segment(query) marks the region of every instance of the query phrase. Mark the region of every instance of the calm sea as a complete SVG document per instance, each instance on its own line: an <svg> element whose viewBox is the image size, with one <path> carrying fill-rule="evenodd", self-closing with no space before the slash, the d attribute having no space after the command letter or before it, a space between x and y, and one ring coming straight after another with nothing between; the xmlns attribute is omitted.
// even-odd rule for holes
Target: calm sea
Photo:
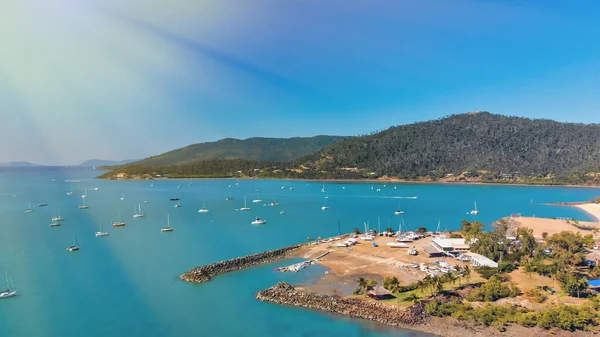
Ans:
<svg viewBox="0 0 600 337"><path fill-rule="evenodd" d="M206 284L196 285L180 281L177 277L191 267L305 241L307 237L330 236L338 233L338 220L343 233L368 222L371 228L377 228L379 216L382 229L399 226L400 217L392 215L398 207L405 211L404 222L409 229L424 226L432 230L441 222L442 229L458 229L462 219L476 219L488 223L512 213L550 217L568 217L590 221L588 215L573 208L546 206L546 202L587 200L600 194L600 190L584 188L393 184L347 183L325 183L326 192L321 192L323 184L314 182L265 180L197 180L163 181L107 181L94 179L98 171L82 169L1 169L0 174L0 268L6 268L20 295L0 302L0 336L28 337L41 336L275 336L426 336L402 330L391 330L374 324L302 309L278 306L254 300L255 293L280 281L298 284L313 282L324 271L319 266L297 273L278 273L271 270L284 261L218 277ZM65 219L61 227L49 228L51 217L60 213ZM269 222L260 228L249 225L257 215ZM174 230L170 233L160 233L167 220L168 213ZM77 252L65 252L75 238L82 249ZM127 227L113 228L110 223L119 219L119 211ZM86 188L89 210L78 209ZM134 208L140 204L145 218L133 219ZM235 211L242 206L245 195L252 210L248 212ZM480 211L478 216L467 215L475 200ZM107 237L94 237L100 226L111 234ZM175 209L170 197L179 197L182 207ZM271 207L262 205L277 200L281 206ZM204 202L210 213L198 213ZM35 212L24 213L30 201ZM328 211L320 210L327 196ZM257 189L262 203L252 203L257 197ZM38 207L38 203L48 203L48 207ZM72 188L74 195L65 195Z"/></svg>

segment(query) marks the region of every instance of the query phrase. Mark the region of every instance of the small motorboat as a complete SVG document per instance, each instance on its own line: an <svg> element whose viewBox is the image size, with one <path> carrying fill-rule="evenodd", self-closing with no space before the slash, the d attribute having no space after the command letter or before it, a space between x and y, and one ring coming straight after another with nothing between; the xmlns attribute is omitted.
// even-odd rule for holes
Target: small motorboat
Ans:
<svg viewBox="0 0 600 337"><path fill-rule="evenodd" d="M254 221L251 222L252 225L262 225L267 223L267 221L263 219L257 217Z"/></svg>

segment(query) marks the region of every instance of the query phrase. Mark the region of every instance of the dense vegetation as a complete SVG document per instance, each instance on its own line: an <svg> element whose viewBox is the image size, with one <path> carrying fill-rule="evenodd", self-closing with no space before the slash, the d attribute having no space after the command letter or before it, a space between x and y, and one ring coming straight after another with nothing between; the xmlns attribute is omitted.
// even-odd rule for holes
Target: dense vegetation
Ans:
<svg viewBox="0 0 600 337"><path fill-rule="evenodd" d="M393 127L381 132L361 137L351 137L343 141L331 145L314 154L307 162L321 170L331 171L347 167L365 168L379 176L383 175L413 178L432 175L442 177L447 174L458 174L466 171L485 170L497 173L512 173L517 171L525 175L544 175L553 174L566 177L574 172L600 171L600 125L587 125L495 115L485 112L455 115L437 120Z"/></svg>
<svg viewBox="0 0 600 337"><path fill-rule="evenodd" d="M207 142L195 144L141 160L134 164L144 166L157 166L176 165L190 163L196 161L222 159L243 159L256 161L275 162L291 161L303 156L311 154L320 149L337 141L343 140L345 137L331 136L317 136L313 137L277 138L251 138L243 140L230 138L224 139L214 142Z"/></svg>
<svg viewBox="0 0 600 337"><path fill-rule="evenodd" d="M109 177L121 172L132 174L159 172L170 177L261 177L315 179L374 179L385 176L411 180L426 180L473 181L494 183L559 184L600 184L600 125L593 124L587 125L495 115L485 112L455 115L437 120L394 127L371 135L347 138L328 136L283 139L253 138L245 140L225 139L217 142L197 144L115 168L114 172L103 177Z"/></svg>
<svg viewBox="0 0 600 337"><path fill-rule="evenodd" d="M427 304L426 309L429 314L436 316L451 316L459 320L465 321L469 320L482 325L497 327L500 331L504 331L507 324L512 323L521 325L527 327L538 327L546 329L557 328L569 331L581 330L585 331L589 331L598 325L599 307L598 301L594 300L587 304L579 306L563 305L554 305L544 309L534 311L513 305L507 304L502 306L496 305L488 305L481 307L474 307L469 304L458 301L454 301L442 302L436 298Z"/></svg>

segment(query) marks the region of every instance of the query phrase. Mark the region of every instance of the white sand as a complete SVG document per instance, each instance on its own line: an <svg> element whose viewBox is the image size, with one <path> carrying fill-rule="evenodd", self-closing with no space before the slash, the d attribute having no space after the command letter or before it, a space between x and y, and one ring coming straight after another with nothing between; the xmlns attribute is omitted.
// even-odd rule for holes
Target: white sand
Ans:
<svg viewBox="0 0 600 337"><path fill-rule="evenodd" d="M600 222L600 204L595 204L591 203L589 204L585 204L574 206L581 209L594 217L596 222Z"/></svg>

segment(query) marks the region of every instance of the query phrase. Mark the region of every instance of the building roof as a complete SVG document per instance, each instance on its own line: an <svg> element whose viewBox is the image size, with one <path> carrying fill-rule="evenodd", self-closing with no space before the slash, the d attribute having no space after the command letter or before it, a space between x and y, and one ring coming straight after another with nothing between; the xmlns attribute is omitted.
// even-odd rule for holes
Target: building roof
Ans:
<svg viewBox="0 0 600 337"><path fill-rule="evenodd" d="M600 287L600 280L598 279L594 280L588 280L587 282L589 286L596 288L596 287Z"/></svg>
<svg viewBox="0 0 600 337"><path fill-rule="evenodd" d="M431 254L438 254L442 253L441 251L432 246L424 246L423 249L426 253Z"/></svg>
<svg viewBox="0 0 600 337"><path fill-rule="evenodd" d="M435 237L437 238L433 238L432 242L434 242L440 246L443 247L453 248L455 246L465 246L466 244L466 239L462 238L445 238Z"/></svg>
<svg viewBox="0 0 600 337"><path fill-rule="evenodd" d="M367 293L369 295L379 296L383 296L392 295L387 289L382 286L378 285L371 287L368 288Z"/></svg>
<svg viewBox="0 0 600 337"><path fill-rule="evenodd" d="M474 253L470 253L466 255L468 255L471 257L472 261L476 261L478 264L491 267L496 268L498 267L498 263L482 255Z"/></svg>

